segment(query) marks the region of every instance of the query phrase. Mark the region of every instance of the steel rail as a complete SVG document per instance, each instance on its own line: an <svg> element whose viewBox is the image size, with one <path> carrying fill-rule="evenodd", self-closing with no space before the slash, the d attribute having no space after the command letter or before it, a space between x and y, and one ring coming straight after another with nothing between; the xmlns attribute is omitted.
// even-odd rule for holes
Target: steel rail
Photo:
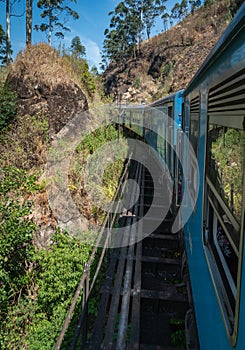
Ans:
<svg viewBox="0 0 245 350"><path fill-rule="evenodd" d="M126 339L128 324L128 314L131 292L131 286L133 273L134 247L135 235L137 234L135 226L133 232L131 227L131 233L130 237L128 254L127 261L126 270L124 275L124 279L123 294L121 307L120 318L118 329L118 335L117 340L116 349L120 350L124 350L126 345ZM142 170L142 165L139 166L136 182L140 182ZM137 209L134 205L133 212L136 216L138 208ZM132 224L136 219L137 218L132 218ZM135 192L135 191L136 183L133 190Z"/></svg>

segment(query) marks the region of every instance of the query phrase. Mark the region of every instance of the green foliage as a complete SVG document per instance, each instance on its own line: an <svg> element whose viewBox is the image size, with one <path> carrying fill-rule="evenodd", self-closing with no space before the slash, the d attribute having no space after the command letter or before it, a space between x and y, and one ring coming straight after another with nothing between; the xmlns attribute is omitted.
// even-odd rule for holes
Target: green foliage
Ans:
<svg viewBox="0 0 245 350"><path fill-rule="evenodd" d="M154 25L156 18L165 10L165 6L163 4L166 0L148 0L144 1L138 0L135 1L131 0L127 0L119 3L114 10L109 13L111 17L110 24L110 29L106 29L104 33L105 37L103 48L104 69L106 66L108 61L113 61L125 64L127 58L133 54L136 59L136 45L142 43L144 30L146 30L147 37L149 38L151 30Z"/></svg>
<svg viewBox="0 0 245 350"><path fill-rule="evenodd" d="M204 32L206 29L206 22L205 18L200 18L198 19L197 19L195 27L195 30L198 32Z"/></svg>
<svg viewBox="0 0 245 350"><path fill-rule="evenodd" d="M170 320L171 336L170 334L171 340L171 344L176 347L180 347L186 349L185 329L185 323L184 319L172 318Z"/></svg>
<svg viewBox="0 0 245 350"><path fill-rule="evenodd" d="M233 0L235 1L231 1L229 4L229 10L231 18L232 19L235 15L241 6L244 2L244 0Z"/></svg>
<svg viewBox="0 0 245 350"><path fill-rule="evenodd" d="M28 176L25 170L21 169L11 166L5 166L1 172L1 178L3 178L1 182L0 183L0 194L5 195L6 195L11 191L15 191L15 196L24 192L29 194L30 193L39 189L39 187L36 182L37 180L36 175L32 175Z"/></svg>
<svg viewBox="0 0 245 350"><path fill-rule="evenodd" d="M77 151L79 152L84 151L85 153L85 158L87 154L91 154L97 149L98 149L103 146L106 142L110 141L115 140L118 138L118 132L115 128L114 126L110 125L108 126L97 129L92 133L91 133L83 139L82 143L78 146Z"/></svg>
<svg viewBox="0 0 245 350"><path fill-rule="evenodd" d="M205 0L204 2L204 6L207 7L211 7L215 1L216 0Z"/></svg>
<svg viewBox="0 0 245 350"><path fill-rule="evenodd" d="M139 89L141 87L142 83L140 77L135 77L133 81L132 86L133 87L137 89Z"/></svg>
<svg viewBox="0 0 245 350"><path fill-rule="evenodd" d="M82 84L86 89L89 95L92 97L96 90L96 85L94 77L91 74L88 69L88 65L87 65L82 75L81 76L81 80Z"/></svg>
<svg viewBox="0 0 245 350"><path fill-rule="evenodd" d="M34 268L28 272L28 278L22 277L22 281L31 291L31 285L34 284L34 292L30 298L30 290L28 295L22 288L22 295L15 303L9 306L8 310L3 308L6 297L6 293L2 295L1 304L1 310L5 311L6 317L2 314L1 324L0 339L3 348L8 349L19 349L18 345L22 348L20 344L25 344L28 349L53 349L56 342L69 308L79 282L82 276L84 264L88 259L92 248L82 243L77 239L71 237L66 233L58 231L53 237L53 242L48 249L39 250L35 253L32 245L32 254L23 261L26 263L32 261ZM76 319L80 311L82 293L81 293L74 316ZM18 292L16 299L21 295ZM17 258L22 261L22 256Z"/></svg>
<svg viewBox="0 0 245 350"><path fill-rule="evenodd" d="M103 180L104 192L108 199L112 200L118 186L118 181L120 176L122 172L123 166L124 164L122 159L120 159L110 164L106 169L103 175Z"/></svg>
<svg viewBox="0 0 245 350"><path fill-rule="evenodd" d="M9 126L8 131L0 135L1 164L10 164L14 165L18 168L27 170L39 166L45 162L45 151L48 141L48 131L49 127L48 120L44 115L35 115L31 116L17 117L16 122L12 125Z"/></svg>
<svg viewBox="0 0 245 350"><path fill-rule="evenodd" d="M211 147L212 159L215 160L215 168L216 173L215 176L218 180L216 184L216 189L218 190L225 202L232 211L239 222L241 217L242 209L242 184L241 173L244 166L245 133L242 131L230 128L225 129L223 128L219 128L217 133L216 138Z"/></svg>
<svg viewBox="0 0 245 350"><path fill-rule="evenodd" d="M186 349L186 343L185 334L185 330L178 330L172 333L171 334L171 342L173 346L178 347L183 347L183 349Z"/></svg>
<svg viewBox="0 0 245 350"><path fill-rule="evenodd" d="M48 40L49 45L51 45L52 35L56 29L55 36L62 39L64 38L63 31L70 31L70 29L64 25L67 18L61 18L65 16L69 16L74 19L78 19L79 17L78 13L68 6L66 0L37 0L37 7L43 11L40 16L45 22L39 25L34 25L34 29L38 31L39 30L43 32L47 32ZM76 0L70 0L72 1L76 3Z"/></svg>
<svg viewBox="0 0 245 350"><path fill-rule="evenodd" d="M6 61L6 35L3 28L1 24L0 25L0 62L5 63Z"/></svg>
<svg viewBox="0 0 245 350"><path fill-rule="evenodd" d="M171 72L173 68L173 63L174 62L170 61L169 62L161 67L161 72L163 76L168 76Z"/></svg>
<svg viewBox="0 0 245 350"><path fill-rule="evenodd" d="M16 118L17 107L16 100L17 102L17 97L16 93L12 91L12 90L6 83L2 82L0 82L0 133L6 126L7 128L8 124Z"/></svg>
<svg viewBox="0 0 245 350"><path fill-rule="evenodd" d="M58 231L52 238L53 244L47 249L39 250L36 255L36 261L39 267L38 271L38 275L36 280L39 287L37 300L41 312L45 312L48 317L53 316L61 303L66 303L70 296L75 294L76 287L82 276L84 267L84 263L88 260L91 247L81 242L76 238L70 237L68 233Z"/></svg>
<svg viewBox="0 0 245 350"><path fill-rule="evenodd" d="M183 18L187 16L188 12L188 1L186 0L182 0L181 3L176 3L172 9L171 12L171 17L174 19L182 20Z"/></svg>
<svg viewBox="0 0 245 350"><path fill-rule="evenodd" d="M14 349L13 342L18 342L21 332L16 330L16 324L19 328L23 321L21 314L21 304L20 300L22 296L28 295L31 282L31 267L33 262L34 252L34 248L32 243L33 235L36 230L36 227L29 217L31 213L31 203L22 196L28 197L32 193L37 190L36 179L35 175L28 176L26 172L13 167L6 167L1 171L0 194L0 277L1 282L0 287L0 322L1 326L0 331L0 348ZM14 336L12 329L16 331ZM16 315L20 316L18 320Z"/></svg>
<svg viewBox="0 0 245 350"><path fill-rule="evenodd" d="M63 59L68 60L68 61L76 78L82 86L84 90L88 93L89 97L93 97L94 93L96 92L97 86L97 80L98 78L92 74L89 70L89 66L86 60L81 58L76 58L75 56L71 56L65 55Z"/></svg>
<svg viewBox="0 0 245 350"><path fill-rule="evenodd" d="M82 45L81 41L79 37L80 36L77 36L73 38L71 44L71 48L72 56L77 59L82 58L86 55L86 50L84 45Z"/></svg>
<svg viewBox="0 0 245 350"><path fill-rule="evenodd" d="M185 321L183 319L171 318L170 321L170 325L184 326L185 325Z"/></svg>
<svg viewBox="0 0 245 350"><path fill-rule="evenodd" d="M185 17L191 13L192 14L201 6L202 2L201 0L182 0L179 4L177 1L171 10L171 18L174 19L182 21ZM214 1L212 0L206 0L209 1Z"/></svg>
<svg viewBox="0 0 245 350"><path fill-rule="evenodd" d="M98 129L84 138L80 145L77 148L70 169L70 183L69 185L72 190L72 194L77 205L80 209L84 216L88 216L88 214L84 208L82 203L80 203L78 194L82 193L86 194L86 190L84 187L83 176L84 178L84 171L86 163L89 158L95 151L99 151L107 142L115 140L118 138L118 130L116 130L114 126L110 125ZM122 158L114 162L112 158L103 174L99 174L98 182L96 176L98 176L97 171L94 175L93 183L91 184L92 190L96 192L96 200L101 201L107 196L108 201L112 199L116 190L123 168L124 164ZM91 205L93 212L93 219L100 221L103 220L105 213L99 208ZM101 165L103 162L107 162L108 154L104 154L101 151L100 158ZM88 197L87 202L90 202ZM89 170L93 173L92 169Z"/></svg>
<svg viewBox="0 0 245 350"><path fill-rule="evenodd" d="M37 297L35 303L35 314L29 328L28 342L29 346L28 349L50 349L54 347L66 316L77 287L83 274L84 267L84 263L88 260L92 247L81 242L76 238L71 237L65 232L58 231L52 238L52 243L48 249L39 250L35 255L36 270L33 273L35 277L35 282L38 288ZM75 317L77 317L80 308L75 310ZM78 302L78 307L82 297L82 292Z"/></svg>
<svg viewBox="0 0 245 350"><path fill-rule="evenodd" d="M47 249L35 250L33 243L33 238L37 228L31 220L32 203L28 200L32 194L39 190L36 175L28 175L24 170L11 166L3 168L0 175L1 179L0 186L0 283L0 347L7 350L20 349L49 349L53 348L65 318L76 289L83 273L84 264L88 259L91 251L91 247L64 232L57 231L52 238L52 243ZM75 316L80 311L76 309Z"/></svg>

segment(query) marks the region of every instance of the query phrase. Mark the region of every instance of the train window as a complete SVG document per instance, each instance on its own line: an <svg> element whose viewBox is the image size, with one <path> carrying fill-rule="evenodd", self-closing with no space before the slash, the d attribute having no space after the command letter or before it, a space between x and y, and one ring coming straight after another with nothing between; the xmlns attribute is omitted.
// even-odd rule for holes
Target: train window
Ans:
<svg viewBox="0 0 245 350"><path fill-rule="evenodd" d="M168 108L168 112L167 112L169 117L172 119L173 119L173 105L169 105Z"/></svg>
<svg viewBox="0 0 245 350"><path fill-rule="evenodd" d="M208 218L209 234L207 245L209 249L209 253L208 255L213 276L213 280L215 284L222 310L223 315L225 318L226 324L229 334L232 334L235 320L236 295L238 268L238 259L237 252L232 245L230 239L228 232L230 223L225 216L221 217L216 208L213 202L209 199L208 208L209 215Z"/></svg>
<svg viewBox="0 0 245 350"><path fill-rule="evenodd" d="M199 110L200 100L199 95L198 95L190 101L190 142L196 155L197 155L198 150L198 146L199 128Z"/></svg>
<svg viewBox="0 0 245 350"><path fill-rule="evenodd" d="M237 294L237 290L239 275L240 239L242 218L243 196L244 160L245 132L234 119L225 125L225 118L221 121L220 117L210 116L209 119L207 141L206 166L206 229L205 243L208 249L208 258L222 311L227 329L231 336L235 323L235 317Z"/></svg>
<svg viewBox="0 0 245 350"><path fill-rule="evenodd" d="M170 102L172 103L167 105L167 109L168 121L166 129L166 140L165 144L166 154L166 163L172 178L173 178L174 174L173 173L173 131L173 106L172 102Z"/></svg>
<svg viewBox="0 0 245 350"><path fill-rule="evenodd" d="M237 221L240 223L242 206L242 185L243 180L241 176L243 169L244 145L244 131L228 127L210 124L208 133L207 168L207 174L209 178L222 200L226 205Z"/></svg>

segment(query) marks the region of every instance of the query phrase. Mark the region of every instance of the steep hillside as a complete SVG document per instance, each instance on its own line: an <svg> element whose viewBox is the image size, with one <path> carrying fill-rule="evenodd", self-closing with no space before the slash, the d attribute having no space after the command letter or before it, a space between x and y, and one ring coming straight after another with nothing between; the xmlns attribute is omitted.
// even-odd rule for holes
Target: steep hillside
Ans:
<svg viewBox="0 0 245 350"><path fill-rule="evenodd" d="M150 102L185 87L191 79L221 35L231 20L230 2L226 0L220 0L212 5L201 8L192 15L187 16L184 20L167 31L156 36L142 43L138 50L138 54L137 59L131 59L123 66L111 63L104 75L104 81L106 93L113 95L115 100L119 103L128 103L133 102L137 103L146 102Z"/></svg>
<svg viewBox="0 0 245 350"><path fill-rule="evenodd" d="M86 61L65 56L61 57L59 53L45 44L40 44L30 47L18 55L16 61L2 73L0 69L0 253L0 349L10 350L25 349L54 349L56 342L82 275L93 246L63 230L55 214L50 206L50 196L47 191L53 176L44 176L44 169L52 166L46 160L53 150L52 146L57 140L55 135L77 113L86 121L86 113L81 113L99 97L100 91L95 91L97 80L89 74ZM84 188L83 176L86 159L97 148L118 137L118 131L111 126L99 129L96 133L91 133L74 152L70 167L68 187L81 214L93 225L104 213L92 203ZM122 161L109 169L103 177L103 183L98 189L103 193L113 196L123 165ZM67 142L63 141L58 144L62 147L57 153L53 152L53 164L57 163L61 153L69 159L69 153L66 149ZM73 314L74 325L71 329L75 327L82 305L78 305ZM72 342L73 332L68 332L67 337ZM63 345L63 349L69 349L68 345ZM57 196L55 192L52 201Z"/></svg>

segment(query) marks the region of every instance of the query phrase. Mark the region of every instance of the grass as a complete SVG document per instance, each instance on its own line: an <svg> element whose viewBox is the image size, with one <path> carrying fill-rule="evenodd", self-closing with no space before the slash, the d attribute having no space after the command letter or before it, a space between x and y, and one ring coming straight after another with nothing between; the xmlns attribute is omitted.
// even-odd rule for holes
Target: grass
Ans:
<svg viewBox="0 0 245 350"><path fill-rule="evenodd" d="M107 202L111 201L117 188L118 182L123 169L124 163L123 159L112 160L114 159L107 160L108 156L109 155L103 154L103 147L109 142L117 139L118 135L118 131L111 125L99 129L87 136L77 148L72 160L69 176L69 186L73 199L80 211L86 218L100 222L103 220L105 213L98 205L94 205L87 192L86 185L84 181L85 171L87 162L96 151L102 150L101 158L97 161L101 164L108 161L108 166L104 169L104 173L99 175L99 177L93 179L92 188L89 189L95 194L96 203L101 203L102 208L106 196ZM95 160L95 166L98 164ZM97 176L94 172L94 176Z"/></svg>

